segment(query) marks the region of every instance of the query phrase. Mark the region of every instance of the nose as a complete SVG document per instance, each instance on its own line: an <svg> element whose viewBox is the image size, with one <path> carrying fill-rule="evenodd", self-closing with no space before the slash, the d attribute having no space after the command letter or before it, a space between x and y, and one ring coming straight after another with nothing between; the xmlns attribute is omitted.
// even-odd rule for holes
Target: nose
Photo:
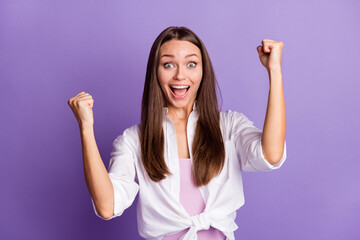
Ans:
<svg viewBox="0 0 360 240"><path fill-rule="evenodd" d="M174 76L175 81L176 80L184 80L186 77L186 73L182 66L178 66Z"/></svg>

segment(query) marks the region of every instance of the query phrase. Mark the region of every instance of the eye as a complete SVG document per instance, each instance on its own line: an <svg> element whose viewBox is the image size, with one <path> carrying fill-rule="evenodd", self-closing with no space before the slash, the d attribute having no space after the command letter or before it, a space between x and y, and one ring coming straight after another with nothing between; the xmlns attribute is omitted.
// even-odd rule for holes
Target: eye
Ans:
<svg viewBox="0 0 360 240"><path fill-rule="evenodd" d="M173 67L172 63L168 62L164 64L164 67L167 68L171 68L172 65Z"/></svg>
<svg viewBox="0 0 360 240"><path fill-rule="evenodd" d="M190 62L188 65L189 67L194 68L196 66L196 62Z"/></svg>

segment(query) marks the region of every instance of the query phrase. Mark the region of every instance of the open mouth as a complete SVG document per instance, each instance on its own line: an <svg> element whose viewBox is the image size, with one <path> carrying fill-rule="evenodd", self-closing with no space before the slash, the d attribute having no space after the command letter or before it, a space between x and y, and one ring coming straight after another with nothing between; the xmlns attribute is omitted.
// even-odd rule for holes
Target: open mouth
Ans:
<svg viewBox="0 0 360 240"><path fill-rule="evenodd" d="M181 85L174 85L170 86L170 88L172 95L176 98L184 98L187 94L190 87L191 86Z"/></svg>

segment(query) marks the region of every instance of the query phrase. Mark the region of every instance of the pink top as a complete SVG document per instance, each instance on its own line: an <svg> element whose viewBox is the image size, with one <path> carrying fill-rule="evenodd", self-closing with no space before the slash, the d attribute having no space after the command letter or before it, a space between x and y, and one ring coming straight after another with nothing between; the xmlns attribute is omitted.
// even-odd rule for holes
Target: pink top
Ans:
<svg viewBox="0 0 360 240"><path fill-rule="evenodd" d="M196 185L193 176L191 168L192 166L191 159L184 159L180 158L179 166L180 168L180 202L184 207L190 216L202 213L205 208L205 204L203 200L199 189ZM201 230L197 232L197 236L198 240L210 240L208 239L217 240L221 240L226 239L225 235L219 230L211 226L208 230ZM178 240L190 229L188 228L176 234L164 236L161 240Z"/></svg>

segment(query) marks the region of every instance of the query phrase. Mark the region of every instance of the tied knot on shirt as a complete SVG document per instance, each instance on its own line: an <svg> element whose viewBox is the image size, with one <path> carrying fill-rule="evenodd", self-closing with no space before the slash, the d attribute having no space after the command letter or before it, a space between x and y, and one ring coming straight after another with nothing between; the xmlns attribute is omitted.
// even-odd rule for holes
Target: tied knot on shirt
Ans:
<svg viewBox="0 0 360 240"><path fill-rule="evenodd" d="M202 213L192 216L191 215L191 220L193 224L194 228L195 226L196 231L201 230L208 230L210 227L210 220L208 216L205 212L202 212Z"/></svg>

